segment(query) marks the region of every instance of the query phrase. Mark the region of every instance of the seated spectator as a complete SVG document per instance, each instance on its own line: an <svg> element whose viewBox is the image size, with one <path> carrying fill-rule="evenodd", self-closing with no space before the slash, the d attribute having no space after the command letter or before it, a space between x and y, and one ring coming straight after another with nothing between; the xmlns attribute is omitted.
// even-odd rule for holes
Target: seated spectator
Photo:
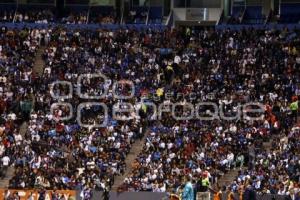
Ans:
<svg viewBox="0 0 300 200"><path fill-rule="evenodd" d="M72 12L66 17L62 18L62 23L71 24L83 24L87 23L87 12Z"/></svg>
<svg viewBox="0 0 300 200"><path fill-rule="evenodd" d="M54 28L41 31L24 29L20 31L3 29L0 36L0 104L1 118L0 137L3 142L0 147L1 159L8 156L10 164L15 165L15 175L10 181L10 188L77 189L82 191L81 196L91 196L90 191L94 189L103 191L112 186L115 176L125 173L125 160L134 142L146 133L142 150L132 164L132 171L124 180L120 190L133 191L173 192L182 187L184 176L189 175L205 190L231 169L239 167L241 171L236 179L230 186L230 191L237 192L242 187L248 187L260 193L285 194L296 194L299 188L298 129L293 127L298 113L291 115L290 103L294 102L294 97L299 88L299 59L298 44L290 41L288 36L294 34L299 35L298 31L261 30L221 31L208 30L194 31L167 30L161 31L150 30L138 31L125 29L116 31L101 30L91 31ZM41 78L36 78L32 70L34 56L39 45L42 40L48 40L44 55L45 69ZM18 132L20 123L19 118L23 119L28 115L33 97L35 106L30 114L26 133L20 136ZM107 105L108 111L126 109L130 111L106 114L102 106L89 104L95 101L91 96L101 95L105 95L95 102ZM263 147L263 142L273 135L283 135L282 141L276 140L268 152ZM71 88L58 84L52 87L52 82L59 81L68 81L74 88L79 86L82 92L71 92ZM117 95L129 96L130 88L125 85L128 81L133 83L135 89L133 97L126 100L117 99ZM202 102L210 102L217 107L205 105L190 110L187 105L196 105ZM106 78L88 76L77 83L79 76L85 74L103 74ZM259 103L261 113L251 113L255 106L246 104L253 102ZM156 112L147 102L158 106L163 105L164 112ZM67 105L77 108L82 103L87 103L78 113ZM133 104L134 109L130 109L124 102ZM75 16L69 23L79 23ZM105 127L94 127L106 121ZM195 117L195 109L200 116ZM80 120L75 119L79 112ZM70 114L70 119L64 120Z"/></svg>
<svg viewBox="0 0 300 200"><path fill-rule="evenodd" d="M0 22L12 22L14 17L14 13L15 14L13 10L5 10L1 12L0 17Z"/></svg>
<svg viewBox="0 0 300 200"><path fill-rule="evenodd" d="M46 24L54 21L54 16L53 12L49 9L41 10L37 9L39 10L32 9L34 10L27 10L27 9L23 11L18 11L15 16L15 22L27 22L38 23L42 23Z"/></svg>

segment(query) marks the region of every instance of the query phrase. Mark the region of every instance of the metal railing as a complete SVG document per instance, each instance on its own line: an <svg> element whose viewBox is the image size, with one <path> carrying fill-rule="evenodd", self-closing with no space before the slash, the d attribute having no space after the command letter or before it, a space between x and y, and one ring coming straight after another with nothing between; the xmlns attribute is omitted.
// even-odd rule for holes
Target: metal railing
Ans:
<svg viewBox="0 0 300 200"><path fill-rule="evenodd" d="M150 5L148 6L149 8L148 9L146 21L146 25L150 24L149 23L150 9Z"/></svg>
<svg viewBox="0 0 300 200"><path fill-rule="evenodd" d="M13 19L13 22L14 24L17 16L18 4L19 6L18 2L18 0L16 6L16 7Z"/></svg>
<svg viewBox="0 0 300 200"><path fill-rule="evenodd" d="M166 26L169 25L170 25L170 21L174 19L172 19L173 17L173 10L171 10L169 14L165 24Z"/></svg>
<svg viewBox="0 0 300 200"><path fill-rule="evenodd" d="M124 22L124 8L122 6L121 11L121 15L120 24L123 24Z"/></svg>

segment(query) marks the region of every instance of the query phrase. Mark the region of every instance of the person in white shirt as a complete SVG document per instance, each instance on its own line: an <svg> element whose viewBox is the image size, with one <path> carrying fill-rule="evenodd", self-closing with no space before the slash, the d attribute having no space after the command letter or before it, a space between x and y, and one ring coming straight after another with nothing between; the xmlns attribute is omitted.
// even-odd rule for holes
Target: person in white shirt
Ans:
<svg viewBox="0 0 300 200"><path fill-rule="evenodd" d="M5 156L1 159L2 163L2 169L0 169L0 176L3 178L5 178L5 175L10 162L10 158L7 156Z"/></svg>
<svg viewBox="0 0 300 200"><path fill-rule="evenodd" d="M8 156L4 156L1 160L2 160L2 164L4 167L8 167L10 162L10 158Z"/></svg>

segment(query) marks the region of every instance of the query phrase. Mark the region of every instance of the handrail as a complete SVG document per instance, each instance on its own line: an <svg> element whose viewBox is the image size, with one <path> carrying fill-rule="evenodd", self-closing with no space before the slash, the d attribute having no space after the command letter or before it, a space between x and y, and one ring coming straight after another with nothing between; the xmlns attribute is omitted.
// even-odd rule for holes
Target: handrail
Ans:
<svg viewBox="0 0 300 200"><path fill-rule="evenodd" d="M122 6L121 11L121 17L120 24L123 24L124 16L124 8Z"/></svg>
<svg viewBox="0 0 300 200"><path fill-rule="evenodd" d="M19 2L19 0L17 0L16 5L16 9L14 14L13 23L15 23L17 13Z"/></svg>
<svg viewBox="0 0 300 200"><path fill-rule="evenodd" d="M241 24L243 22L245 13L247 8L245 7L241 16L239 20Z"/></svg>
<svg viewBox="0 0 300 200"><path fill-rule="evenodd" d="M146 23L144 24L148 25L149 23L150 9L150 4L148 10L146 21Z"/></svg>
<svg viewBox="0 0 300 200"><path fill-rule="evenodd" d="M265 21L264 24L266 25L269 21L271 17L271 11L269 11L268 16L267 16Z"/></svg>
<svg viewBox="0 0 300 200"><path fill-rule="evenodd" d="M165 24L166 26L169 25L169 21L170 22L173 11L172 9L169 13L168 17Z"/></svg>
<svg viewBox="0 0 300 200"><path fill-rule="evenodd" d="M223 18L224 14L224 9L222 9L222 13L221 11L219 18L216 23L216 25L219 25L222 18Z"/></svg>
<svg viewBox="0 0 300 200"><path fill-rule="evenodd" d="M91 8L90 1L89 3L89 8L87 14L87 18L86 23L87 25L89 21L89 17Z"/></svg>

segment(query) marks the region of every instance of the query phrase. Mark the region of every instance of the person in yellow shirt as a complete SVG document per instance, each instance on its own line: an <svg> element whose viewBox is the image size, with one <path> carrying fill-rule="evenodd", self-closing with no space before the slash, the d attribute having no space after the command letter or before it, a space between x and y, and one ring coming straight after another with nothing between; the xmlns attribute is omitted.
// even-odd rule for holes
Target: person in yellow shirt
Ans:
<svg viewBox="0 0 300 200"><path fill-rule="evenodd" d="M156 91L156 95L159 97L163 96L164 92L164 89L162 88L158 88Z"/></svg>
<svg viewBox="0 0 300 200"><path fill-rule="evenodd" d="M297 122L297 118L298 112L299 107L298 100L296 100L292 102L289 107L290 107L290 108L292 112L292 120L295 122Z"/></svg>

